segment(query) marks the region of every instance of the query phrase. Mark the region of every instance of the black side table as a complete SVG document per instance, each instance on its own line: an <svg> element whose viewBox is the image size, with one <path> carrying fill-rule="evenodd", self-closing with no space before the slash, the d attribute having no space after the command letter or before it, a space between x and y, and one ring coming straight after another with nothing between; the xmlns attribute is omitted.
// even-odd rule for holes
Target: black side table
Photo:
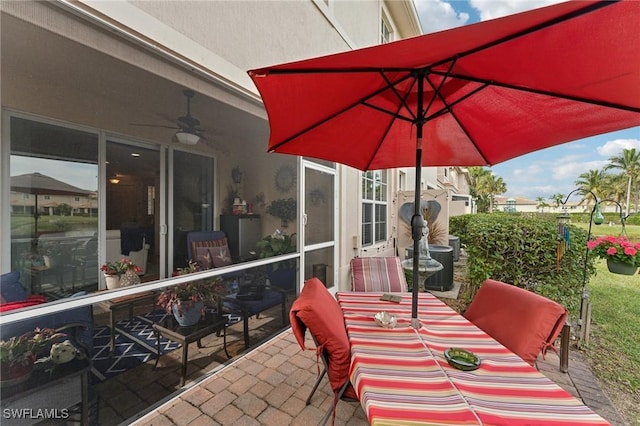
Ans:
<svg viewBox="0 0 640 426"><path fill-rule="evenodd" d="M4 425L29 425L48 420L62 420L68 418L70 414L69 408L78 403L82 403L81 420L81 425L89 425L88 410L88 373L92 363L87 359L77 359L67 363L56 366L51 373L40 369L33 371L29 379L19 384L8 386L2 386L0 404L2 416L0 423Z"/></svg>
<svg viewBox="0 0 640 426"><path fill-rule="evenodd" d="M153 327L157 337L157 356L154 368L157 367L161 353L160 352L160 338L165 337L182 345L181 376L180 386L184 386L186 380L186 376L188 359L188 345L193 342L197 342L198 347L202 349L201 340L202 338L214 333L223 332L223 342L225 353L230 359L226 344L226 332L227 320L224 316L220 316L207 312L204 319L192 326L179 326L173 317L170 317L161 324L154 324Z"/></svg>

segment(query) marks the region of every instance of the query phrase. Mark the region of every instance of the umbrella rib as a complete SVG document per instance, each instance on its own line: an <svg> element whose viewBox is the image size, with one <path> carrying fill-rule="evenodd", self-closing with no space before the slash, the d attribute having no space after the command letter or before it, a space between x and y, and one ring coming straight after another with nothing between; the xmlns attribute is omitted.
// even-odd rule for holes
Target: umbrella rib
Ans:
<svg viewBox="0 0 640 426"><path fill-rule="evenodd" d="M432 88L436 90L435 95L439 97L446 107L428 117L427 120L434 119L448 112L451 115L470 141L474 142L473 144L476 148L477 153L482 157L486 164L490 164L490 163L482 151L480 151L477 145L463 124L458 118L453 109L456 104L460 103L487 87L487 84L484 85L475 89L471 92L449 104L439 91L435 89L435 86L430 79L426 78L427 81Z"/></svg>
<svg viewBox="0 0 640 426"><path fill-rule="evenodd" d="M365 101L361 104L370 108L374 109L389 115L395 118L396 118L413 123L415 122L415 118L411 117L407 117L402 115L399 115L399 109L395 114L393 111L389 110L383 108L369 103Z"/></svg>
<svg viewBox="0 0 640 426"><path fill-rule="evenodd" d="M395 114L398 114L402 106L404 106L405 110L408 111L413 120L417 120L417 115L413 113L413 111L409 107L406 102L408 95L412 89L415 84L415 75L413 72L409 72L404 78L400 80L395 83L392 83L384 72L385 71L381 69L380 74L387 84L388 86L396 96L400 102L400 106ZM409 88L403 96L397 91L395 86L410 77L413 77L413 81ZM400 118L403 116L397 116Z"/></svg>
<svg viewBox="0 0 640 426"><path fill-rule="evenodd" d="M393 84L390 85L392 91L395 93L399 100L398 108L396 114L392 114L393 117L402 119L414 123L417 119L415 115L413 119L409 119L399 114L403 106L411 113L411 110L406 103L406 100L416 82L415 74L411 73L396 83L403 81L410 76L415 77L403 97L398 93ZM391 120L382 135L375 150L373 150L372 155L368 161L367 160L366 171L370 168L375 156L388 134L393 124L393 120ZM382 71L381 74L385 80L389 84L391 83ZM366 105L372 107L372 105Z"/></svg>
<svg viewBox="0 0 640 426"><path fill-rule="evenodd" d="M435 101L436 97L444 100L440 92L449 77L454 66L457 61L457 58L454 58L451 62L447 71L443 78L441 80L437 88L435 86L431 81L428 76L429 76L430 70L425 73L419 74L424 76L424 79L428 81L429 84L434 91L434 93L430 100L428 105L424 110L424 114L422 119L426 118L427 113L432 106Z"/></svg>
<svg viewBox="0 0 640 426"><path fill-rule="evenodd" d="M600 106L607 107L634 112L640 112L640 108L616 103L587 98L580 97L544 90L521 86L513 84L492 80L483 79L466 75L453 73L448 75L453 78L460 79L472 82L482 83L488 85L526 92L565 99ZM447 76L446 72L432 71L430 72L434 74L443 76Z"/></svg>

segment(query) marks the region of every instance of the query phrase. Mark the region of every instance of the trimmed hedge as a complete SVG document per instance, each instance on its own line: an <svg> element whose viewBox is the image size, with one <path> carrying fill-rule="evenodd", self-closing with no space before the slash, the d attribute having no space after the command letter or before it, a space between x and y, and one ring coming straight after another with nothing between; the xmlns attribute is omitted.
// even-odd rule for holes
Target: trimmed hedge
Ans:
<svg viewBox="0 0 640 426"><path fill-rule="evenodd" d="M565 306L571 313L578 313L582 293L587 231L570 225L570 244L558 265L556 258L558 239L556 218L539 215L532 215L493 213L458 216L450 218L450 233L458 236L468 255L467 264L467 272L470 285L468 292L464 296L468 301L472 299L480 285L485 279L490 278L513 284L550 298ZM595 273L593 257L589 257L587 268L587 279Z"/></svg>

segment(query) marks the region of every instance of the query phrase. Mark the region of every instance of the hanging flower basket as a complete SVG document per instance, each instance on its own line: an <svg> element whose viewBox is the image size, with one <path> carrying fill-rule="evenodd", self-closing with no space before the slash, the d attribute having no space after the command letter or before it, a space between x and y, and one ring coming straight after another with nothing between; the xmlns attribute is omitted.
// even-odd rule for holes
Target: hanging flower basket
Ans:
<svg viewBox="0 0 640 426"><path fill-rule="evenodd" d="M587 242L588 249L596 256L607 260L607 265L610 272L619 274L630 275L634 275L640 263L640 243L632 243L624 237L605 236L596 238Z"/></svg>
<svg viewBox="0 0 640 426"><path fill-rule="evenodd" d="M639 267L628 264L623 263L608 259L607 261L607 265L609 272L624 275L634 275Z"/></svg>

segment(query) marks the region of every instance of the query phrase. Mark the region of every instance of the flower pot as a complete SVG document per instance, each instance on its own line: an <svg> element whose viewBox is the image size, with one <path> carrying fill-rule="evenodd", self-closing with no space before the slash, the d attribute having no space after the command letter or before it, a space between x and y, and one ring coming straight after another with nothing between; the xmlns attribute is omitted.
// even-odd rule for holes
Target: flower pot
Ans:
<svg viewBox="0 0 640 426"><path fill-rule="evenodd" d="M176 320L180 326L189 326L194 325L198 323L201 317L202 311L204 304L202 301L183 301L179 304L173 304L172 309L173 313Z"/></svg>
<svg viewBox="0 0 640 426"><path fill-rule="evenodd" d="M637 267L629 264L617 262L607 259L607 266L609 271L613 273L625 275L633 275L637 272Z"/></svg>
<svg viewBox="0 0 640 426"><path fill-rule="evenodd" d="M3 386L8 386L21 383L29 379L33 370L35 360L35 356L33 354L20 361L4 362L0 363L0 384Z"/></svg>
<svg viewBox="0 0 640 426"><path fill-rule="evenodd" d="M136 285L140 283L140 277L136 274L134 270L130 269L129 269L121 276L120 277L120 287L130 286L132 285Z"/></svg>
<svg viewBox="0 0 640 426"><path fill-rule="evenodd" d="M118 275L104 275L107 289L112 290L110 289L115 289L120 287L120 276Z"/></svg>

